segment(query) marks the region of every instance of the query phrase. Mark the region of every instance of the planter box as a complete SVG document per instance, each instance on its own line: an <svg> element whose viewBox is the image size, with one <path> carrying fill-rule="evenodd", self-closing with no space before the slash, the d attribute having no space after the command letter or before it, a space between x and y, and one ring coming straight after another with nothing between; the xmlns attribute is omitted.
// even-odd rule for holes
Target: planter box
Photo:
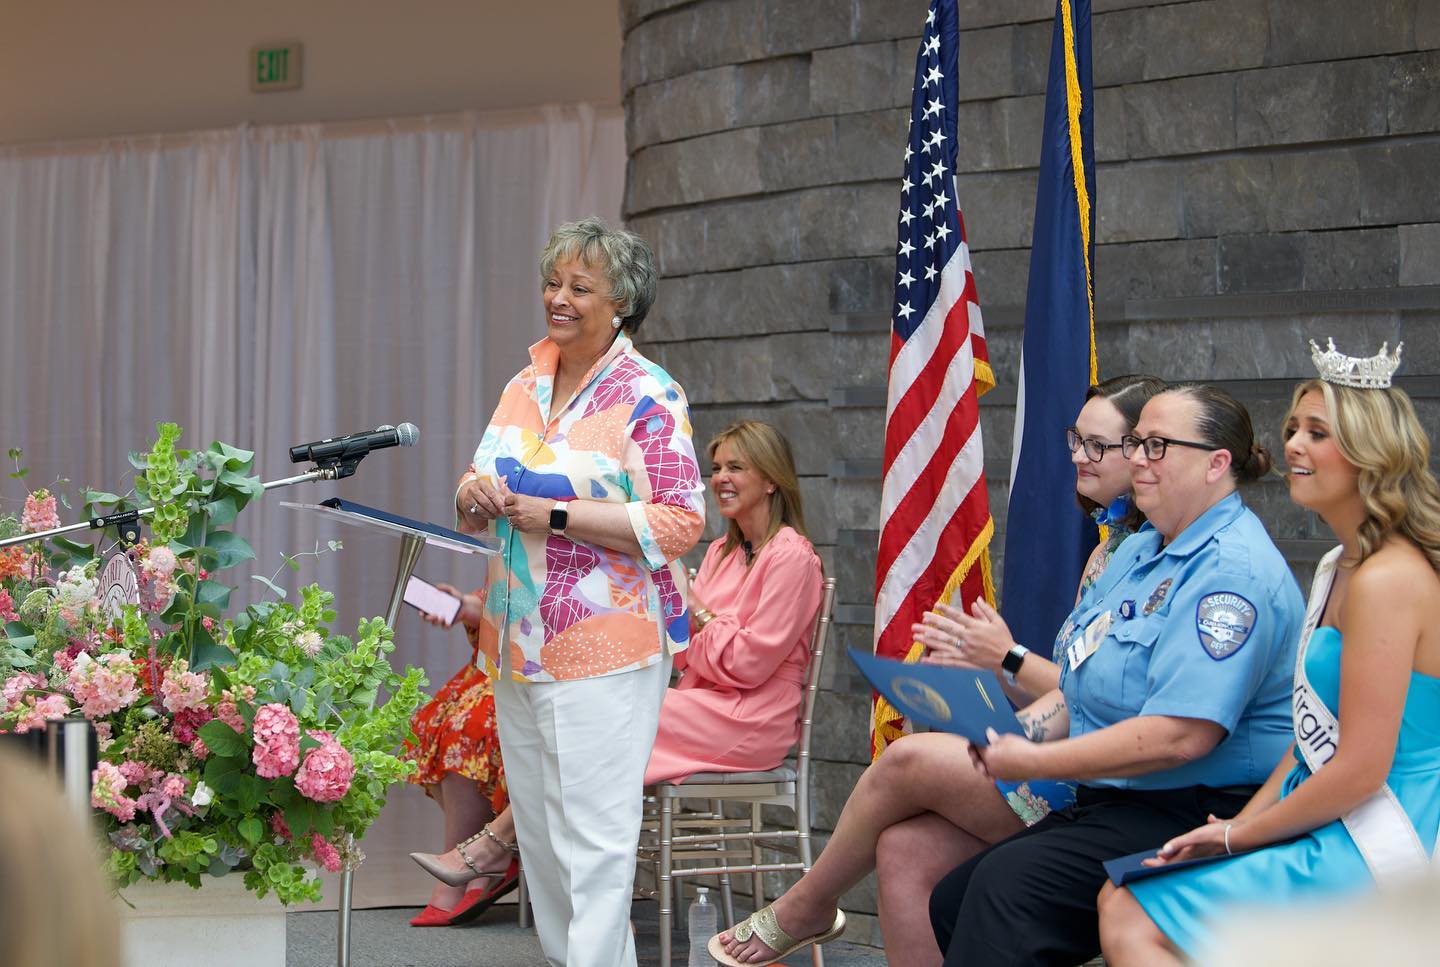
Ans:
<svg viewBox="0 0 1440 967"><path fill-rule="evenodd" d="M245 889L241 873L216 878L206 877L202 889L196 890L185 884L142 881L124 889L121 894L134 907L116 899L122 924L125 967L190 967L202 963L207 967L286 967L286 910L273 895L261 900Z"/></svg>

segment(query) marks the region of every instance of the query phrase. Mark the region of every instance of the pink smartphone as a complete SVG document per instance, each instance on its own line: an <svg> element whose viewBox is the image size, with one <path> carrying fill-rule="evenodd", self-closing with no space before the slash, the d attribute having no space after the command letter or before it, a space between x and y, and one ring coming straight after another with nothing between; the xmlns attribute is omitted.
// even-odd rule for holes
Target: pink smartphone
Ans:
<svg viewBox="0 0 1440 967"><path fill-rule="evenodd" d="M419 577L412 575L408 580L403 599L407 603L421 611L441 618L448 623L453 622L462 605L461 599L432 585Z"/></svg>

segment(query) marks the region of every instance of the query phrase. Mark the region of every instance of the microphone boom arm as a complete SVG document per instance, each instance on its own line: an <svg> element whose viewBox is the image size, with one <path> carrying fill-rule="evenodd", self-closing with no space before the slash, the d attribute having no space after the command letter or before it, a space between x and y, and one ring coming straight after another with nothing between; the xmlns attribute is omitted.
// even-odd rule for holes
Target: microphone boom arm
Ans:
<svg viewBox="0 0 1440 967"><path fill-rule="evenodd" d="M129 532L136 536L129 543L138 539L138 522L140 518L151 516L155 511L153 506L114 513L44 531L24 534L0 540L0 548L39 541L87 529L100 530L110 526L120 526L122 538L127 535L127 525L135 525ZM342 472L339 468L322 466L298 475L262 483L264 491L315 480L336 480L353 474L359 457L349 464L348 472Z"/></svg>

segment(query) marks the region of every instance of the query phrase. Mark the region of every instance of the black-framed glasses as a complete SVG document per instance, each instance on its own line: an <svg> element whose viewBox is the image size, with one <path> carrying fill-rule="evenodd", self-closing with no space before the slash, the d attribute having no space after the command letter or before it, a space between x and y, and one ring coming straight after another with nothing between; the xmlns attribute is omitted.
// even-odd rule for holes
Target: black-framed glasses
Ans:
<svg viewBox="0 0 1440 967"><path fill-rule="evenodd" d="M1121 440L1122 454L1127 460L1131 458L1137 449L1143 448L1147 460L1158 461L1164 459L1168 446L1177 446L1209 451L1221 449L1210 444L1176 439L1159 436L1152 436L1142 439L1132 435L1124 435Z"/></svg>
<svg viewBox="0 0 1440 967"><path fill-rule="evenodd" d="M1075 426L1066 429L1066 438L1069 451L1073 454L1083 447L1086 457L1092 462L1101 462L1108 450L1122 449L1122 444L1107 444L1093 438L1086 438L1081 436Z"/></svg>

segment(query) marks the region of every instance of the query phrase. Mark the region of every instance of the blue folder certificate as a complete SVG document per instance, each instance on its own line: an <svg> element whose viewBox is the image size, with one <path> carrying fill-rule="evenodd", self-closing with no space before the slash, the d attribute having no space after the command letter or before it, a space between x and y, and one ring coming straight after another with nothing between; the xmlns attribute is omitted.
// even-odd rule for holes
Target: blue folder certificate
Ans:
<svg viewBox="0 0 1440 967"><path fill-rule="evenodd" d="M960 735L977 745L987 745L986 730L993 729L998 733L1024 734L993 672L919 663L908 663L880 657L852 648L849 653L852 660L873 686L899 711L909 719L931 728Z"/></svg>
<svg viewBox="0 0 1440 967"><path fill-rule="evenodd" d="M1152 849L1104 861L1103 866L1108 877L1115 886L1123 886L1134 881L1187 868L1192 866L1203 865L1232 858L1251 851L1241 851L1231 854L1223 853L1186 860L1172 862L1156 867L1144 866L1143 861L1158 856L1158 850Z"/></svg>

